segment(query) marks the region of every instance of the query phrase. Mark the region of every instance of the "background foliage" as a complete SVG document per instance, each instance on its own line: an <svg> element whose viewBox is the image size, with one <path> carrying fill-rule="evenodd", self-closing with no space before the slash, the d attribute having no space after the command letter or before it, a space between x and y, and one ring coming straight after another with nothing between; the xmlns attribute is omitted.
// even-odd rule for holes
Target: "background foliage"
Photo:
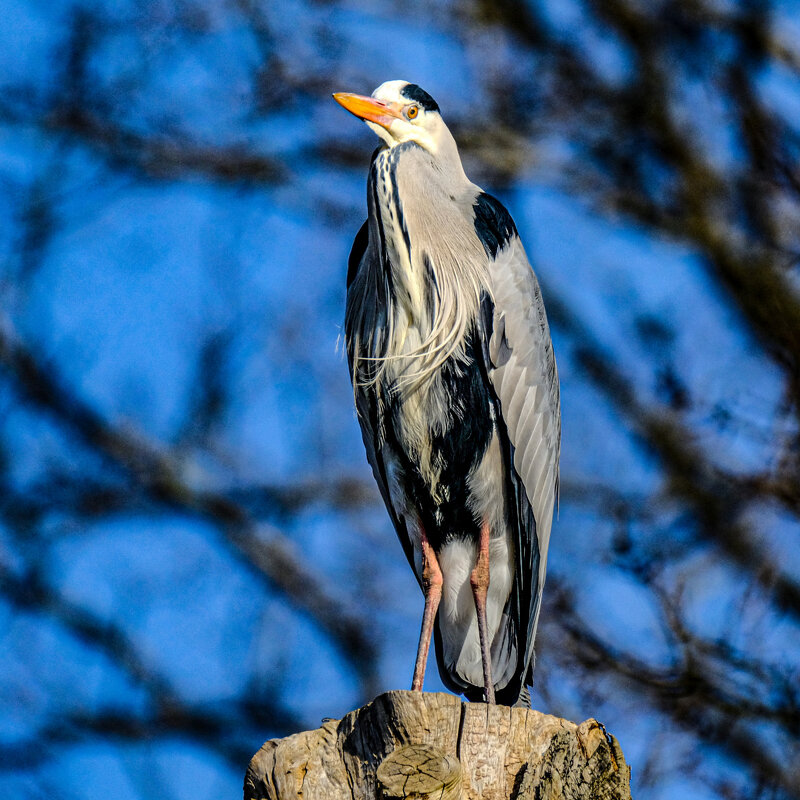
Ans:
<svg viewBox="0 0 800 800"><path fill-rule="evenodd" d="M800 122L800 3L735 0L597 0L203 1L3 0L0 51L0 791L3 798L210 798L238 796L246 762L262 742L337 717L383 690L408 686L422 602L366 467L343 360L335 351L343 312L346 256L365 213L365 175L375 137L329 99L336 89L367 93L387 78L415 80L436 97L461 146L468 174L510 207L544 287L562 380L564 438L560 514L554 529L537 661L535 707L576 720L595 715L618 736L631 765L638 799L800 797ZM433 668L426 688L441 688Z"/></svg>

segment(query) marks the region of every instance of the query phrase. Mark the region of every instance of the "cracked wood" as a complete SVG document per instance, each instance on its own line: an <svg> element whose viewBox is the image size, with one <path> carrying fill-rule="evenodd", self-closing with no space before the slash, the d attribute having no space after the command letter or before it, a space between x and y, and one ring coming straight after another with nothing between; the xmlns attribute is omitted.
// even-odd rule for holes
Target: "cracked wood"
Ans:
<svg viewBox="0 0 800 800"><path fill-rule="evenodd" d="M630 771L617 741L593 718L578 725L534 710L462 702L454 695L397 691L386 693L340 720L327 720L320 728L265 743L249 764L245 781L245 800L373 800L555 800L630 800Z"/></svg>

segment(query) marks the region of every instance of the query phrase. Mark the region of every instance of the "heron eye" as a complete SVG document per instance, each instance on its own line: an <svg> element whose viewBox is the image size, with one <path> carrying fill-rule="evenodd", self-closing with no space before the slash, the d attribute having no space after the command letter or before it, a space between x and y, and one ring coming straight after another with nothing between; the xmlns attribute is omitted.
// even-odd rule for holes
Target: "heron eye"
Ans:
<svg viewBox="0 0 800 800"><path fill-rule="evenodd" d="M411 105L406 111L406 115L408 119L412 119L416 118L419 112L419 107L415 105Z"/></svg>

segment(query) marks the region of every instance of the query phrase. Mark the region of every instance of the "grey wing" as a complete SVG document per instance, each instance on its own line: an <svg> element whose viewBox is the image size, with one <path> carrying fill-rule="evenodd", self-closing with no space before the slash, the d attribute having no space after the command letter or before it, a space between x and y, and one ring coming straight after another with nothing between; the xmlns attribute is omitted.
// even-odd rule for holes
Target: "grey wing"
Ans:
<svg viewBox="0 0 800 800"><path fill-rule="evenodd" d="M501 413L511 446L515 489L524 489L525 498L517 497L520 532L518 574L534 584L517 588L530 604L528 609L522 607L520 621L527 624L527 643L526 664L530 664L545 577L547 553L558 486L560 446L560 404L558 374L540 288L518 236L513 234L488 262L492 293L492 324L488 350L488 375L498 399ZM535 536L537 541L523 541Z"/></svg>

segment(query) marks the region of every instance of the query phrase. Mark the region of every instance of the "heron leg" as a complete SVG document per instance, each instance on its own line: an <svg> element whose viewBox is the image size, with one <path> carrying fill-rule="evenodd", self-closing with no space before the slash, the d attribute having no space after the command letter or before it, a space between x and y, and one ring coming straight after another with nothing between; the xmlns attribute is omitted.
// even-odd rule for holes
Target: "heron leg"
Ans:
<svg viewBox="0 0 800 800"><path fill-rule="evenodd" d="M412 685L412 691L422 691L425 672L433 627L442 593L443 579L438 560L423 528L422 531L422 582L425 599L424 611Z"/></svg>
<svg viewBox="0 0 800 800"><path fill-rule="evenodd" d="M470 580L477 614L479 635L483 669L486 702L495 705L495 696L492 677L490 646L488 632L486 604L490 577L489 568L489 550L490 530L488 522L484 521L481 527L477 559L470 576Z"/></svg>

